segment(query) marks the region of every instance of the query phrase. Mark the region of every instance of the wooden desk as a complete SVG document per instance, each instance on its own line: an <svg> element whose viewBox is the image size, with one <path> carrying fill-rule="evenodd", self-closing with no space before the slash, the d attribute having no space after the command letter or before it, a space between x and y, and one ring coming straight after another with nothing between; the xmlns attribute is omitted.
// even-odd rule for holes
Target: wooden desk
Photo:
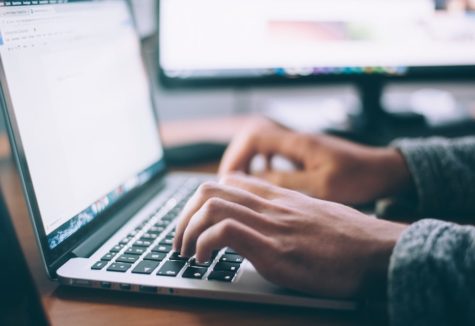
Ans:
<svg viewBox="0 0 475 326"><path fill-rule="evenodd" d="M0 138L0 181L9 207L14 219L14 223L31 270L40 292L45 307L53 325L163 325L291 325L359 325L368 323L354 313L333 312L304 309L205 300L165 297L84 289L62 287L47 278L40 259L16 170L10 158L8 144L3 134ZM166 143L178 143L187 139L190 126L196 134L200 134L200 130L208 130L206 138L212 137L209 126L211 122L216 127L215 131L221 140L227 140L239 126L246 122L245 118L214 121L197 121L185 123L171 123L164 126L163 136ZM218 163L195 168L199 171L214 171Z"/></svg>

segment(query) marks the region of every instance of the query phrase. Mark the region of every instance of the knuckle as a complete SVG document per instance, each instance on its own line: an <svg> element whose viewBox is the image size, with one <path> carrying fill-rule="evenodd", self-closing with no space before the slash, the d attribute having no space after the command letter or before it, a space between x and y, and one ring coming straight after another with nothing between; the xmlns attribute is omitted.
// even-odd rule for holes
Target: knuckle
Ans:
<svg viewBox="0 0 475 326"><path fill-rule="evenodd" d="M216 192L218 188L218 184L215 182L209 181L207 181L202 184L199 187L197 191L198 195L202 197L208 197L212 196Z"/></svg>
<svg viewBox="0 0 475 326"><path fill-rule="evenodd" d="M218 232L218 236L223 239L227 239L233 237L234 232L236 228L236 224L235 221L229 218L228 218L224 220L223 220L221 224Z"/></svg>
<svg viewBox="0 0 475 326"><path fill-rule="evenodd" d="M211 197L205 202L204 206L205 214L209 217L213 216L213 215L218 213L225 205L225 201L222 199L215 197Z"/></svg>

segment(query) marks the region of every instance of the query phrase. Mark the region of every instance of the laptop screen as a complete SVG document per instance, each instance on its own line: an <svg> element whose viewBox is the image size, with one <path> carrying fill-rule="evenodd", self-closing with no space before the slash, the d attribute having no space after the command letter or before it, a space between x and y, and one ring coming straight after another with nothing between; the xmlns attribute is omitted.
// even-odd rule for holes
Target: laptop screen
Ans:
<svg viewBox="0 0 475 326"><path fill-rule="evenodd" d="M163 154L154 113L148 79L143 62L139 43L127 5L124 1L7 1L2 1L0 9L0 54L2 66L4 92L16 120L17 129L25 157L49 248L53 249L84 226L99 217L101 213L130 191L145 183L163 167L162 158Z"/></svg>

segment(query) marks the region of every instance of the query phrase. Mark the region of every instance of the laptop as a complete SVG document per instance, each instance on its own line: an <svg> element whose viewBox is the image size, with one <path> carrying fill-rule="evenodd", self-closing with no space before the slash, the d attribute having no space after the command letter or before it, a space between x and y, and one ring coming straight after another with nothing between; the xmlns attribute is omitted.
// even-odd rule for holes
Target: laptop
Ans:
<svg viewBox="0 0 475 326"><path fill-rule="evenodd" d="M2 291L0 291L0 325L37 325L41 326L49 324L48 320L42 306L41 301L28 268L16 235L0 189L0 255L4 260L4 264L0 271L0 283Z"/></svg>
<svg viewBox="0 0 475 326"><path fill-rule="evenodd" d="M49 276L64 285L118 291L141 292L148 294L229 300L334 309L355 309L356 302L312 297L281 288L267 281L257 273L252 264L228 247L215 252L213 259L202 264L173 252L172 248L176 219L183 206L201 183L215 177L201 174L169 173L164 160L156 114L156 103L143 61L139 39L126 0L108 1L3 1L0 10L0 43L2 106L30 214L46 270Z"/></svg>

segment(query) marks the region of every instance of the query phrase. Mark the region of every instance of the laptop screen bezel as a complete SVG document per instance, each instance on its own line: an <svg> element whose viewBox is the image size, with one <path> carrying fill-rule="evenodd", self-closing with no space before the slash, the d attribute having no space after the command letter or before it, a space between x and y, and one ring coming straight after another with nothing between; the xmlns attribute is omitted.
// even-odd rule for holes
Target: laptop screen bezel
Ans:
<svg viewBox="0 0 475 326"><path fill-rule="evenodd" d="M16 162L30 217L32 221L36 238L41 250L47 272L53 277L55 272L53 266L57 266L59 261L63 261L68 258L68 254L96 230L112 218L114 212L139 194L151 184L165 174L167 170L165 160L163 156L151 166L158 166L152 176L148 181L126 194L115 203L101 213L93 220L70 236L53 249L49 247L47 235L43 223L38 203L21 137L6 77L3 60L0 56L0 86L1 105L11 145L11 150ZM150 99L157 128L157 135L159 143L162 145L158 121L156 101L153 95L154 84L151 80L150 73L147 76L150 93ZM126 0L119 0L124 2L127 7L128 14L133 22L131 11ZM134 28L138 43L141 43L135 25ZM147 71L144 59L142 53L142 62L145 71ZM102 2L99 0L86 1L84 2ZM68 5L66 2L61 5Z"/></svg>

